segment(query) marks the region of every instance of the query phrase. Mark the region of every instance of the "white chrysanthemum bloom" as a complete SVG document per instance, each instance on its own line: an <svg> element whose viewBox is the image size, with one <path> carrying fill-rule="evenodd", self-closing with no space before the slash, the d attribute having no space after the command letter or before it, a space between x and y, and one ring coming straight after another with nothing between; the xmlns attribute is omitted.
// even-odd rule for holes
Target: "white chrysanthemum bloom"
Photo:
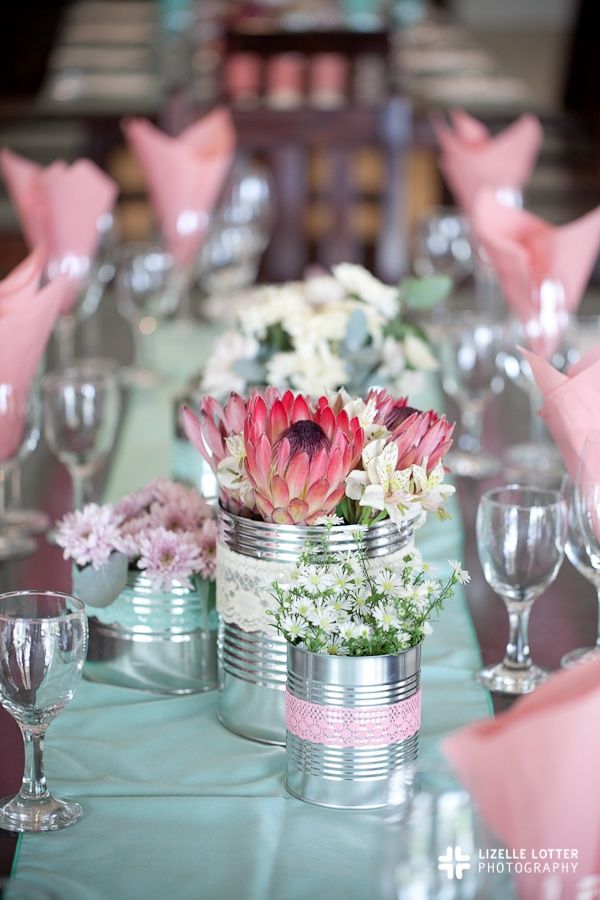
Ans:
<svg viewBox="0 0 600 900"><path fill-rule="evenodd" d="M389 569L384 569L374 576L374 582L379 592L383 593L385 595L391 595L397 593L399 586L398 586L393 572Z"/></svg>
<svg viewBox="0 0 600 900"><path fill-rule="evenodd" d="M436 358L433 354L428 344L419 337L415 335L409 335L404 339L403 348L407 363L413 368L417 370L428 371L434 371L438 369L438 362Z"/></svg>
<svg viewBox="0 0 600 900"><path fill-rule="evenodd" d="M462 564L456 560L449 560L449 563L459 583L465 585L470 583L471 579L470 575L468 571L462 568Z"/></svg>
<svg viewBox="0 0 600 900"><path fill-rule="evenodd" d="M314 603L303 597L294 597L290 603L289 612L302 617L306 619L310 619L312 611L314 610Z"/></svg>
<svg viewBox="0 0 600 900"><path fill-rule="evenodd" d="M313 624L327 634L338 631L337 617L329 605L323 604L316 604L311 613L311 620Z"/></svg>
<svg viewBox="0 0 600 900"><path fill-rule="evenodd" d="M349 573L345 571L344 567L338 566L331 570L330 574L332 578L331 587L337 592L345 592L352 588L355 583L355 575L351 572Z"/></svg>
<svg viewBox="0 0 600 900"><path fill-rule="evenodd" d="M241 331L248 336L253 336L263 339L269 327L276 324L283 324L290 311L299 311L306 306L303 282L291 282L283 285L266 286L255 292L254 301L239 311L239 320Z"/></svg>
<svg viewBox="0 0 600 900"><path fill-rule="evenodd" d="M269 383L278 387L290 386L294 389L306 394L317 396L334 390L341 384L346 383L348 375L345 363L341 358L334 354L326 341L322 341L319 345L303 345L295 351L275 354L267 364L267 374Z"/></svg>
<svg viewBox="0 0 600 900"><path fill-rule="evenodd" d="M433 632L433 628L430 622L428 621L427 621L423 623L422 627L422 631L424 636L428 636L432 634Z"/></svg>
<svg viewBox="0 0 600 900"><path fill-rule="evenodd" d="M288 614L289 615L282 616L279 625L287 634L290 640L294 640L298 639L302 640L305 636L307 627L305 622L302 621L299 617Z"/></svg>
<svg viewBox="0 0 600 900"><path fill-rule="evenodd" d="M242 335L239 331L231 331L226 333L215 342L212 352L208 358L204 370L202 382L202 391L220 397L226 396L231 390L242 394L246 388L246 379L234 370L234 365L237 361L247 359L255 360L259 351L258 341L254 337Z"/></svg>
<svg viewBox="0 0 600 900"><path fill-rule="evenodd" d="M325 590L329 587L327 574L322 567L316 566L310 566L301 570L298 579L298 586L313 594L317 594Z"/></svg>
<svg viewBox="0 0 600 900"><path fill-rule="evenodd" d="M412 397L416 396L424 390L425 386L425 376L423 372L409 369L405 369L394 381L394 392L398 395L406 395Z"/></svg>
<svg viewBox="0 0 600 900"><path fill-rule="evenodd" d="M406 371L406 361L402 344L393 337L388 336L383 339L380 352L381 354L381 363L378 368L377 373L384 381L393 382Z"/></svg>
<svg viewBox="0 0 600 900"><path fill-rule="evenodd" d="M336 595L329 600L329 604L332 611L334 612L337 619L344 618L352 606L352 600L343 595Z"/></svg>
<svg viewBox="0 0 600 900"><path fill-rule="evenodd" d="M346 295L344 287L331 275L326 274L308 277L305 281L304 288L306 300L311 304L315 305L328 304L343 300Z"/></svg>
<svg viewBox="0 0 600 900"><path fill-rule="evenodd" d="M348 655L348 650L339 634L330 634L327 638L324 650L330 655Z"/></svg>
<svg viewBox="0 0 600 900"><path fill-rule="evenodd" d="M368 305L373 306L389 320L395 318L399 311L399 292L397 288L385 285L363 267L359 265L348 263L342 263L332 267L333 275L349 294L356 296Z"/></svg>
<svg viewBox="0 0 600 900"><path fill-rule="evenodd" d="M315 525L323 525L327 526L340 525L344 524L345 520L340 516L336 514L331 514L318 517L314 522Z"/></svg>
<svg viewBox="0 0 600 900"><path fill-rule="evenodd" d="M398 619L396 611L393 607L376 607L373 611L373 616L382 630L386 632L396 628L398 625Z"/></svg>
<svg viewBox="0 0 600 900"><path fill-rule="evenodd" d="M349 620L340 624L340 638L345 642L355 639L361 636L360 634L361 624Z"/></svg>

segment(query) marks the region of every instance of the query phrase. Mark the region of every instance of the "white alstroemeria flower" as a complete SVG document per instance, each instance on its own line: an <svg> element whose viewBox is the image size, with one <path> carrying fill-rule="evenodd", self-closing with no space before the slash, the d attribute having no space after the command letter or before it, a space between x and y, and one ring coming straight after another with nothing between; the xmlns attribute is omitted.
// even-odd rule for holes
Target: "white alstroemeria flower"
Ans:
<svg viewBox="0 0 600 900"><path fill-rule="evenodd" d="M227 456L218 464L217 471L217 479L220 485L230 494L239 498L242 503L252 508L254 505L254 498L253 487L246 474L242 459L237 458L233 456Z"/></svg>
<svg viewBox="0 0 600 900"><path fill-rule="evenodd" d="M380 510L386 510L393 521L399 521L413 500L410 491L410 470L399 471L395 469L398 459L398 449L396 444L392 442L386 444L384 439L372 441L364 448L362 456L364 471L355 470L349 474L346 480L346 493L350 498L359 500L359 506Z"/></svg>
<svg viewBox="0 0 600 900"><path fill-rule="evenodd" d="M395 318L399 311L399 292L397 288L385 285L363 267L359 265L348 263L341 263L332 268L333 274L336 279L346 290L350 294L358 297L365 303L374 307L379 311L389 320Z"/></svg>
<svg viewBox="0 0 600 900"><path fill-rule="evenodd" d="M449 563L459 583L465 585L470 583L471 579L470 575L468 571L462 568L462 564L456 560L449 560Z"/></svg>
<svg viewBox="0 0 600 900"><path fill-rule="evenodd" d="M257 340L253 337L249 337L241 334L237 331L229 331L217 340L206 362L202 380L202 391L220 397L224 397L232 391L243 393L247 387L245 378L234 370L234 364L238 361L248 359L252 360L256 359L260 348Z"/></svg>
<svg viewBox="0 0 600 900"><path fill-rule="evenodd" d="M439 365L428 344L416 335L407 335L403 343L403 348L407 363L414 369L425 371L434 371L438 369Z"/></svg>
<svg viewBox="0 0 600 900"><path fill-rule="evenodd" d="M243 433L236 433L226 437L225 442L230 457L232 457L237 463L241 464L246 458L246 451Z"/></svg>
<svg viewBox="0 0 600 900"><path fill-rule="evenodd" d="M414 497L425 511L440 511L450 496L454 494L455 490L454 486L443 483L445 474L441 460L428 476L425 466L411 465L410 473L413 481Z"/></svg>

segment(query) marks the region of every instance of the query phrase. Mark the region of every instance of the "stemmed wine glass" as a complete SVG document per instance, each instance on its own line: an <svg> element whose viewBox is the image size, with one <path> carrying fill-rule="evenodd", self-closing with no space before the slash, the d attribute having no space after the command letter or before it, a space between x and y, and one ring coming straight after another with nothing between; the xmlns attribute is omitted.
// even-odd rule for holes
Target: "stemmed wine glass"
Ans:
<svg viewBox="0 0 600 900"><path fill-rule="evenodd" d="M547 677L547 672L533 663L528 642L528 620L533 603L554 580L563 560L567 526L566 504L561 492L530 486L511 485L486 491L480 502L477 514L477 541L479 555L486 581L502 598L507 608L509 619L509 637L504 661L483 669L478 676L480 682L490 690L513 695L528 693Z"/></svg>
<svg viewBox="0 0 600 900"><path fill-rule="evenodd" d="M465 311L454 314L439 332L439 348L443 388L447 394L455 400L460 410L461 429L456 445L447 458L448 465L456 475L478 478L485 478L497 473L500 467L499 460L482 450L481 436L484 411L493 393L498 393L504 385L496 361L501 348L503 333L501 324L475 311Z"/></svg>
<svg viewBox="0 0 600 900"><path fill-rule="evenodd" d="M5 503L7 478L13 473L23 459L38 442L40 430L40 408L38 394L33 390L24 395L13 383L0 383L0 561L22 557L34 553L36 549L36 541L21 529L12 526L6 515Z"/></svg>
<svg viewBox="0 0 600 900"><path fill-rule="evenodd" d="M49 724L73 697L80 678L87 651L88 634L87 619L82 601L64 594L52 592L19 591L0 595L0 703L14 718L22 731L25 747L25 770L21 788L17 796L0 804L0 827L12 831L54 831L77 822L82 814L80 804L53 796L48 790L43 765L44 738Z"/></svg>
<svg viewBox="0 0 600 900"><path fill-rule="evenodd" d="M159 376L153 363L151 348L152 338L160 322L176 312L182 292L183 286L172 256L159 246L149 243L137 243L124 246L117 259L115 281L117 305L122 316L130 322L133 332L135 353L133 366L124 371L126 383L141 388L152 388L159 382Z"/></svg>
<svg viewBox="0 0 600 900"><path fill-rule="evenodd" d="M593 571L595 584L600 583L600 431L592 430L586 436L581 453L575 488L572 496L575 504L577 525L579 529L579 537L585 547L587 559ZM596 648L592 648L585 656L586 659L596 656ZM584 656L575 661L583 661Z"/></svg>
<svg viewBox="0 0 600 900"><path fill-rule="evenodd" d="M90 360L61 371L48 373L42 380L42 390L44 421L44 433L50 448L69 471L73 483L74 509L80 509L89 497L91 481L95 473L106 459L114 444L120 411L120 393L115 366L110 361Z"/></svg>
<svg viewBox="0 0 600 900"><path fill-rule="evenodd" d="M472 274L475 261L469 220L453 207L435 207L421 220L415 235L415 251L414 268L417 275L424 276L435 274L447 275L458 285Z"/></svg>

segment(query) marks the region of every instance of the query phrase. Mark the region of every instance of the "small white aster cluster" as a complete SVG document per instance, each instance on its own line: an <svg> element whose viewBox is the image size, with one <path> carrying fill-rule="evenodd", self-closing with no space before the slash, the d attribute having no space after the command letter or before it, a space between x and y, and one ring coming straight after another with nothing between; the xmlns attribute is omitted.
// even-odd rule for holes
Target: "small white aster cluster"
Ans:
<svg viewBox="0 0 600 900"><path fill-rule="evenodd" d="M97 571L107 562L112 553L119 552L128 558L130 566L145 571L157 589L169 590L175 583L189 585L194 576L215 580L217 525L213 508L195 490L165 479L156 479L144 488L123 498L116 505L88 503L82 510L69 513L57 524L56 543L63 548L64 559L70 559L81 568L90 566Z"/></svg>
<svg viewBox="0 0 600 900"><path fill-rule="evenodd" d="M453 594L454 585L469 582L469 576L457 561L450 561L451 574L445 583L435 577L417 549L410 548L394 566L373 573L361 541L357 537L357 549L341 557L330 554L329 550L307 548L286 583L274 582L273 589L277 604L270 614L279 633L289 642L313 652L335 655L364 656L396 654L418 645L431 630L430 619Z"/></svg>
<svg viewBox="0 0 600 900"><path fill-rule="evenodd" d="M244 393L250 385L267 384L316 396L349 384L356 390L362 390L370 383L385 383L406 393L419 387L414 378L437 368L437 363L423 335L406 322L398 329L401 307L399 287L385 285L360 265L341 263L333 267L332 273L313 276L304 281L263 287L253 290L239 307L236 330L223 334L205 364L202 391L224 398L231 390ZM408 375L410 384L404 384Z"/></svg>

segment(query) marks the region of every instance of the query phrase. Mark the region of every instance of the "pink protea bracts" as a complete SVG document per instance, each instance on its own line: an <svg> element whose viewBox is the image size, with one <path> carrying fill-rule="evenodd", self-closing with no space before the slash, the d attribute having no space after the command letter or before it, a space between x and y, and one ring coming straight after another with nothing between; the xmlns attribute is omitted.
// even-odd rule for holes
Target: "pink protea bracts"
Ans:
<svg viewBox="0 0 600 900"><path fill-rule="evenodd" d="M231 436L243 432L246 409L246 401L233 391L224 407L212 397L206 395L202 398L199 417L194 414L192 410L185 406L182 409L182 420L184 429L188 438L216 473L218 465L228 454L226 439Z"/></svg>
<svg viewBox="0 0 600 900"><path fill-rule="evenodd" d="M391 433L391 439L398 446L398 460L396 468L402 470L414 465L422 465L426 462L426 470L429 475L450 449L454 425L432 410L424 412L408 405L408 397L395 399L385 390L370 392L366 400L374 399L377 407L376 421L381 422Z"/></svg>
<svg viewBox="0 0 600 900"><path fill-rule="evenodd" d="M316 411L312 411L306 399L288 392L270 404L258 394L248 402L244 439L246 454L246 471L253 488L257 510L265 520L282 524L313 524L320 518L332 514L344 495L346 477L360 457L364 443L364 433L356 419L350 420L343 410L336 417L325 398L319 398Z"/></svg>

